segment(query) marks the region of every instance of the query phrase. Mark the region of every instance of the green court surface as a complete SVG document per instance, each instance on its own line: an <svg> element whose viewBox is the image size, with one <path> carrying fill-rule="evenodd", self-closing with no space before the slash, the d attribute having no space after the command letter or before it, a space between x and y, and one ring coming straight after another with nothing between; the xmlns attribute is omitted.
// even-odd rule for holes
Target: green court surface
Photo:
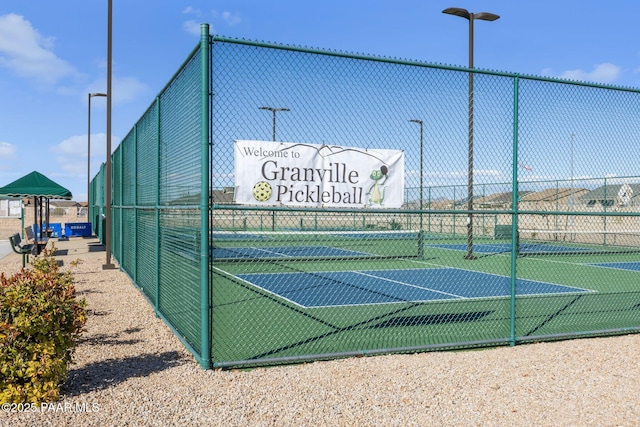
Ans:
<svg viewBox="0 0 640 427"><path fill-rule="evenodd" d="M388 352L466 348L640 331L640 181L633 155L640 130L637 118L640 90L378 57L211 36L203 26L199 43L112 153L110 166L101 169L90 185L89 219L120 265L146 295L158 314L205 368L273 364ZM470 146L468 86L474 75L474 151ZM566 154L575 137L579 150L577 173ZM275 107L259 107L274 102L287 109L276 135ZM360 172L361 156L374 162ZM535 172L522 167L521 161L535 165ZM473 237L473 251L468 250L467 234ZM273 108L273 122L264 112Z"/></svg>
<svg viewBox="0 0 640 427"><path fill-rule="evenodd" d="M213 360L246 361L287 359L308 355L363 353L390 350L471 347L479 345L499 345L550 337L599 331L619 331L637 326L640 313L640 294L638 287L640 255L636 253L603 253L599 251L552 252L515 257L516 280L511 280L512 254L503 250L489 250L484 245L504 245L504 242L478 240L474 260L464 259L467 248L464 239L426 240L421 252L414 246L376 253L380 242L359 249L358 254L328 253L316 259L301 252L292 257L286 248L284 256L238 261L228 257L214 263L212 271L213 323ZM515 316L512 335L512 312ZM362 252L376 256L365 257Z"/></svg>

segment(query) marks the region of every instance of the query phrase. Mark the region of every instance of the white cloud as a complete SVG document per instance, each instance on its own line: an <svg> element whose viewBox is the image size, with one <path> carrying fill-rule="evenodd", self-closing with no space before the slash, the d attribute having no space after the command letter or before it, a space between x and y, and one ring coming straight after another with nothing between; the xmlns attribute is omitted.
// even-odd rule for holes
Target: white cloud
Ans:
<svg viewBox="0 0 640 427"><path fill-rule="evenodd" d="M191 6L188 6L181 12L186 15L190 15L198 19L198 21L191 19L188 20L183 23L183 29L186 33L197 36L200 36L201 34L200 22L202 21L202 13L200 9L195 8ZM213 30L210 31L213 32Z"/></svg>
<svg viewBox="0 0 640 427"><path fill-rule="evenodd" d="M71 136L58 144L50 147L50 151L54 153L55 160L57 163L57 170L66 176L73 176L82 179L86 179L87 169L87 155L88 141L87 134ZM99 169L101 163L103 163L106 155L106 133L91 133L91 173L92 177L96 174ZM121 139L112 135L112 151L118 146Z"/></svg>
<svg viewBox="0 0 640 427"><path fill-rule="evenodd" d="M592 71L588 72L581 69L563 71L560 77L573 80L586 81L602 83L611 83L619 78L622 70L620 67L610 63L604 63L595 65Z"/></svg>
<svg viewBox="0 0 640 427"><path fill-rule="evenodd" d="M72 162L67 158L58 157L56 158L58 165L56 173L59 176L69 176L80 179L85 178L86 180L87 172L87 168L86 159L84 163L77 161ZM94 167L94 174L96 173L96 169Z"/></svg>
<svg viewBox="0 0 640 427"><path fill-rule="evenodd" d="M106 157L106 133L91 133L91 157L98 159L101 163ZM114 138L112 135L112 146L118 147L119 143L119 138ZM115 145L113 144L115 140Z"/></svg>
<svg viewBox="0 0 640 427"><path fill-rule="evenodd" d="M52 51L54 39L42 37L24 17L14 14L0 15L0 66L8 68L23 77L33 79L43 84L52 85L62 78L76 74L76 70L70 64L56 56Z"/></svg>
<svg viewBox="0 0 640 427"><path fill-rule="evenodd" d="M78 135L69 137L57 145L50 148L50 151L55 152L55 159L58 165L59 171L65 174L78 177L86 176L87 166L87 135ZM97 148L94 144L94 139L92 134L92 150L97 152ZM105 154L101 151L102 157Z"/></svg>
<svg viewBox="0 0 640 427"><path fill-rule="evenodd" d="M55 145L50 148L51 151L67 158L73 156L78 158L82 158L86 160L88 139L86 134L72 136ZM95 157L103 159L105 158L106 143L106 133L91 133L91 158ZM112 146L117 147L121 139L112 135Z"/></svg>
<svg viewBox="0 0 640 427"><path fill-rule="evenodd" d="M230 26L236 25L237 24L241 22L241 18L238 14L234 14L230 12L226 11L225 10L222 14L223 20Z"/></svg>
<svg viewBox="0 0 640 427"><path fill-rule="evenodd" d="M73 136L63 141L59 144L51 148L51 151L58 153L65 156L72 155L76 155L80 157L83 155L86 156L87 150L87 134L82 136Z"/></svg>
<svg viewBox="0 0 640 427"><path fill-rule="evenodd" d="M189 6L183 9L182 13L186 15L191 15L199 20L191 19L184 22L182 26L184 31L192 35L199 36L201 35L201 30L202 14L200 10ZM211 11L214 20L222 20L228 26L233 26L243 21L242 20L239 14L228 11L219 12L215 10ZM210 23L210 33L215 33L215 30Z"/></svg>
<svg viewBox="0 0 640 427"><path fill-rule="evenodd" d="M7 142L0 142L0 160L5 160L12 159L15 157L16 151L16 147L13 145Z"/></svg>
<svg viewBox="0 0 640 427"><path fill-rule="evenodd" d="M197 18L201 18L203 14L201 10L197 8L195 8L191 6L188 6L183 9L182 14L195 16Z"/></svg>
<svg viewBox="0 0 640 427"><path fill-rule="evenodd" d="M500 171L496 170L486 170L480 169L478 170L474 169L473 174L476 176L498 177L503 176L503 175Z"/></svg>
<svg viewBox="0 0 640 427"><path fill-rule="evenodd" d="M120 77L114 76L112 83L113 98L112 103L115 104L122 104L134 101L140 95L144 93L147 89L147 85L132 77Z"/></svg>
<svg viewBox="0 0 640 427"><path fill-rule="evenodd" d="M550 77L553 76L553 72L552 68L545 68L541 71L541 75L544 76Z"/></svg>
<svg viewBox="0 0 640 427"><path fill-rule="evenodd" d="M201 29L200 28L200 24L192 20L188 20L183 23L183 27L184 31L188 33L193 35L200 36Z"/></svg>
<svg viewBox="0 0 640 427"><path fill-rule="evenodd" d="M135 101L139 97L147 92L148 86L134 77L127 77L113 76L112 81L112 88L113 96L112 105L120 105ZM87 103L87 93L106 93L106 78L92 82L82 93L81 100L83 103ZM105 102L100 103L96 103L96 105L101 105ZM92 103L96 102L95 99Z"/></svg>
<svg viewBox="0 0 640 427"><path fill-rule="evenodd" d="M228 11L224 11L220 12L213 10L212 12L214 19L222 19L228 26L232 26L242 22L242 20L239 14Z"/></svg>

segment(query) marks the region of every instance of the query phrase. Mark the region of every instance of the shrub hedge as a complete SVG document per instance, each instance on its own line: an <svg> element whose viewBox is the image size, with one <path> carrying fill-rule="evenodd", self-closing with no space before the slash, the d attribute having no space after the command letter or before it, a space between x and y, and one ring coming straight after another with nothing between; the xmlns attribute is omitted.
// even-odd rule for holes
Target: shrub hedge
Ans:
<svg viewBox="0 0 640 427"><path fill-rule="evenodd" d="M77 298L72 276L69 272L61 273L56 260L53 256L54 247L33 260L31 269L24 269L10 277L0 274L0 403L39 403L59 400L59 387L66 378L68 365L71 361L75 347L86 321L85 301Z"/></svg>

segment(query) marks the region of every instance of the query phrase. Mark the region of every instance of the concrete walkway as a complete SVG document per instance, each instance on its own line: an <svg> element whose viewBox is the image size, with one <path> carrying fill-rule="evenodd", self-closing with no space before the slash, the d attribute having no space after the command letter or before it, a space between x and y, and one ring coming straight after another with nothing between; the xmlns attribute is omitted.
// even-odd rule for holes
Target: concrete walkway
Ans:
<svg viewBox="0 0 640 427"><path fill-rule="evenodd" d="M12 252L13 252L9 240L0 240L0 259Z"/></svg>

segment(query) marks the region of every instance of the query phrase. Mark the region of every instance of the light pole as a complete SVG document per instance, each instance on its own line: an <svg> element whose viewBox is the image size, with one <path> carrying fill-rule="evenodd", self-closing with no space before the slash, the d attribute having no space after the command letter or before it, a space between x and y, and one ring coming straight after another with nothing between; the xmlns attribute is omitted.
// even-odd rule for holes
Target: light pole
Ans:
<svg viewBox="0 0 640 427"><path fill-rule="evenodd" d="M570 210L573 211L574 199L574 136L575 136L572 132L570 135L570 180L571 184L570 199Z"/></svg>
<svg viewBox="0 0 640 427"><path fill-rule="evenodd" d="M419 124L420 128L420 156L419 171L420 175L419 180L419 207L420 211L419 220L418 248L418 254L421 258L423 254L423 190L423 125L423 121L418 119L410 119L409 122L415 123Z"/></svg>
<svg viewBox="0 0 640 427"><path fill-rule="evenodd" d="M262 106L264 107L259 107L259 109L264 110L271 111L273 115L272 134L272 140L276 142L276 113L282 111L290 111L290 109L288 108L278 108L270 107Z"/></svg>
<svg viewBox="0 0 640 427"><path fill-rule="evenodd" d="M572 214L574 210L574 196L575 192L574 187L575 189L574 176L574 138L575 136L572 132L570 135L570 165L571 187L569 205L569 209ZM570 224L573 226L575 223L575 217L571 216Z"/></svg>
<svg viewBox="0 0 640 427"><path fill-rule="evenodd" d="M111 194L111 178L112 172L111 149L111 121L112 99L112 0L108 0L108 8L107 15L108 19L107 32L107 104L106 131L106 154L105 177L105 227L104 232L106 259L105 264L102 265L103 270L115 269L115 265L111 261Z"/></svg>
<svg viewBox="0 0 640 427"><path fill-rule="evenodd" d="M90 157L91 149L90 151L91 135L91 101L92 97L105 97L108 95L104 93L88 93L88 124L87 149L88 153L87 155L88 159L87 164L87 216L88 222L91 222L91 218L89 217L90 205L91 207L90 198Z"/></svg>
<svg viewBox="0 0 640 427"><path fill-rule="evenodd" d="M272 141L276 142L276 113L282 111L290 111L290 109L288 108L278 108L270 107L262 106L264 107L259 107L259 109L269 111L271 111L273 115L272 128ZM272 211L272 231L275 231L275 221L276 223L275 215L275 211Z"/></svg>
<svg viewBox="0 0 640 427"><path fill-rule="evenodd" d="M473 81L474 75L470 70L468 78L468 184L467 207L468 212L467 227L468 242L466 259L477 259L473 254L473 170L473 99L474 95L473 88ZM494 21L500 18L498 15L486 12L474 13L462 8L446 8L443 13L461 17L469 20L469 70L474 69L474 59L473 55L474 49L474 21L477 19L488 21Z"/></svg>

